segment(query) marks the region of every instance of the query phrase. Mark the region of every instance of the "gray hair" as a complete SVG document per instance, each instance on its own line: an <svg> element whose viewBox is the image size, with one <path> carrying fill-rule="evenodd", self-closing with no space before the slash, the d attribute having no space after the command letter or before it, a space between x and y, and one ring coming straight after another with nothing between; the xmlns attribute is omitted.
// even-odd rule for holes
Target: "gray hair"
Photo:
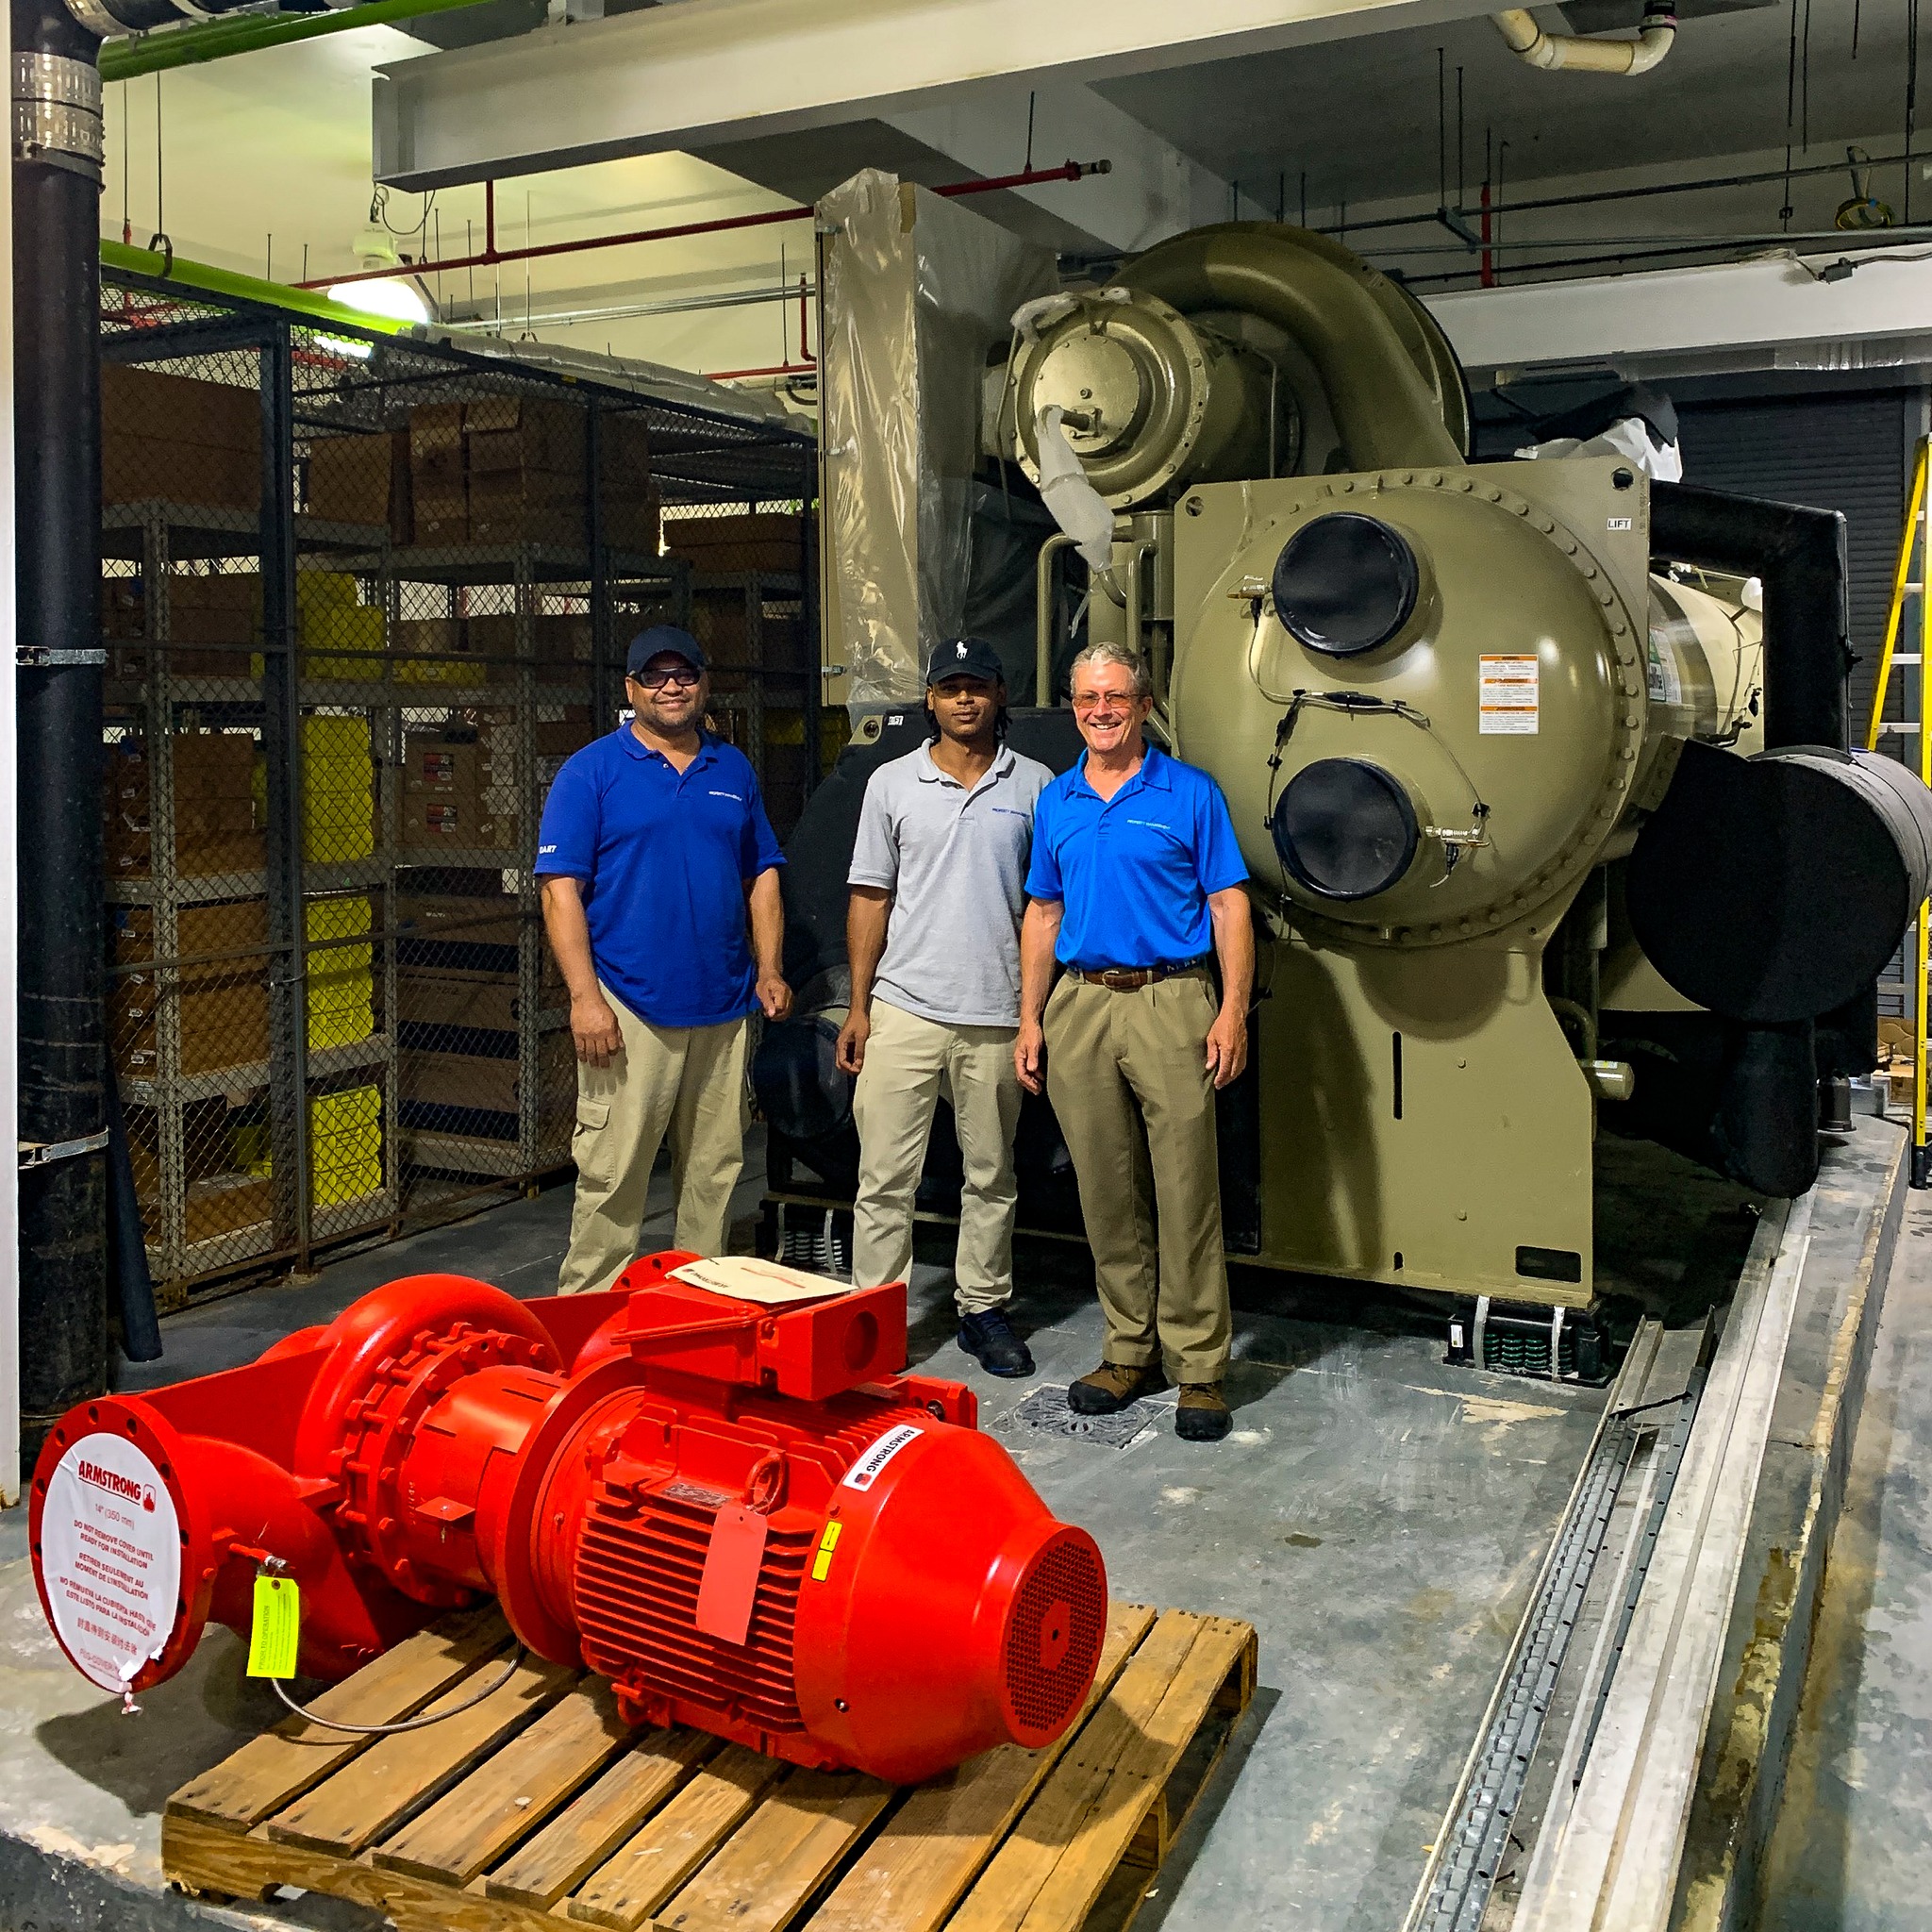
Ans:
<svg viewBox="0 0 1932 1932"><path fill-rule="evenodd" d="M1153 694L1151 675L1142 655L1124 643L1110 640L1102 640L1085 646L1074 658L1069 673L1069 690L1083 668L1114 665L1130 672L1134 679L1134 696L1145 699Z"/></svg>

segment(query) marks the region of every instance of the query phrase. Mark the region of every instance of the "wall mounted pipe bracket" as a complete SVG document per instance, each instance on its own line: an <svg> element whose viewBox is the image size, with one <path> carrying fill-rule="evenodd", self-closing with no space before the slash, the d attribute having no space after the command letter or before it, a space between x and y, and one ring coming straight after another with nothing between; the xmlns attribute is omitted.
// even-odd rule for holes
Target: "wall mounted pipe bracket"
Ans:
<svg viewBox="0 0 1932 1932"><path fill-rule="evenodd" d="M1648 72L1659 65L1674 44L1677 27L1675 14L1669 7L1648 7L1635 40L1612 40L1547 34L1525 8L1507 9L1491 14L1491 21L1518 58L1526 64L1548 71L1564 70L1635 76Z"/></svg>

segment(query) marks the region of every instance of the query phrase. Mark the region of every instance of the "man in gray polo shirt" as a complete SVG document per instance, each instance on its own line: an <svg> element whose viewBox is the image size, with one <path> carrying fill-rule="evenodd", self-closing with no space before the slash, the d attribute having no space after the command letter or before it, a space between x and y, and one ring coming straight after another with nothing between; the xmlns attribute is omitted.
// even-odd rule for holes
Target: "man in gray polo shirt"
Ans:
<svg viewBox="0 0 1932 1932"><path fill-rule="evenodd" d="M1004 1313L1011 1293L1011 1241L1016 1194L1012 1149L1022 1097L1012 1053L1019 1017L1019 937L1036 799L1054 774L1004 744L1006 691L998 655L982 640L953 640L937 646L927 671L928 746L881 766L869 781L849 875L848 948L852 977L851 1009L838 1043L838 1065L858 1076L853 1109L862 1146L854 1230L854 1286L863 1289L908 1278L912 1261L912 1209L938 1097L944 1091L953 1108L964 1172L955 1275L960 1345L994 1375L1030 1375L1034 1360Z"/></svg>

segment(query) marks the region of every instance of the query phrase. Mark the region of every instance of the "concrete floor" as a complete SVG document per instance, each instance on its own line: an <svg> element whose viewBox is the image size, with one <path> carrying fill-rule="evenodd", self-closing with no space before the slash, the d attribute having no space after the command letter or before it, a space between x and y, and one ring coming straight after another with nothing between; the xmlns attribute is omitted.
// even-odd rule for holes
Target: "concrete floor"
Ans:
<svg viewBox="0 0 1932 1932"><path fill-rule="evenodd" d="M984 1424L997 1431L1051 1506L1099 1538L1117 1595L1249 1619L1260 1631L1260 1691L1142 1924L1174 1932L1255 1932L1288 1925L1383 1932L1402 1918L1606 1396L1598 1391L1485 1378L1441 1366L1441 1324L1255 1276L1237 1282L1236 1433L1220 1446L1185 1445L1163 1424L1124 1450L1041 1435L1010 1418L1028 1389L1078 1375L1098 1360L1101 1329L1084 1253L1042 1242L1024 1249L1017 1309L1041 1366L1033 1383L990 1379L956 1348L943 1248L923 1249L912 1288L912 1361L978 1388ZM276 1715L277 1706L242 1677L240 1643L213 1630L188 1669L125 1717L66 1665L44 1628L25 1558L22 1511L0 1524L0 1928L25 1932L12 1873L28 1847L115 1894L84 1913L41 1896L39 1924L178 1924L205 1911L156 1896L159 1813L168 1792ZM378 1282L429 1268L475 1273L525 1295L549 1292L568 1225L567 1190L334 1264L310 1285L258 1291L170 1319L164 1363L121 1373L130 1390L252 1357L272 1337L329 1315ZM1749 1233L1736 1197L1677 1163L1660 1191L1642 1158L1629 1157L1653 1249L1659 1215L1669 1215L1677 1255L1660 1279L1632 1283L1641 1299L1678 1300L1704 1274L1721 1281ZM340 1924L343 1908L310 1899L294 1915ZM670 1241L668 1212L647 1228L645 1246ZM762 1176L748 1170L740 1208L751 1211Z"/></svg>
<svg viewBox="0 0 1932 1932"><path fill-rule="evenodd" d="M1766 1872L1761 1932L1897 1932L1932 1925L1932 1201L1914 1193L1885 1299L1841 1519L1832 1547L1786 1795Z"/></svg>

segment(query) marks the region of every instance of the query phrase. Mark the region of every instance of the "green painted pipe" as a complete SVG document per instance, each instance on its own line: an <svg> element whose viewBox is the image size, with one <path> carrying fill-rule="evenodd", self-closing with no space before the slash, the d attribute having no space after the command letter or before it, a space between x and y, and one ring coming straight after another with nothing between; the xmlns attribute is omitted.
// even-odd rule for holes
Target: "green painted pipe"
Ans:
<svg viewBox="0 0 1932 1932"><path fill-rule="evenodd" d="M473 5L485 4L485 0L364 0L357 4L323 12L217 19L199 25L165 28L109 42L102 47L99 63L103 82L113 82L169 68L208 61L275 45L364 26L396 23Z"/></svg>
<svg viewBox="0 0 1932 1932"><path fill-rule="evenodd" d="M382 334L400 334L409 325L392 319L364 313L315 292L139 248L104 239L99 246L102 264L214 294L236 297L290 310L314 321L344 325Z"/></svg>

